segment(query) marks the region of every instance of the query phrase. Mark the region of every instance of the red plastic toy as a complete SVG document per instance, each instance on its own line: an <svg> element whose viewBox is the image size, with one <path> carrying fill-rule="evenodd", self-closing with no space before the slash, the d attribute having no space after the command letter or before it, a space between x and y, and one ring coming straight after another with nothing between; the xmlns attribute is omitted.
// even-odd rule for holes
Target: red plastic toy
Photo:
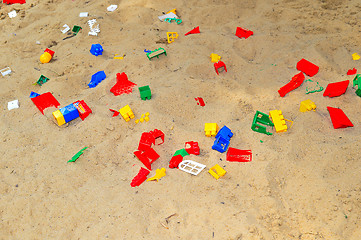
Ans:
<svg viewBox="0 0 361 240"><path fill-rule="evenodd" d="M47 48L46 48L44 52L48 52L52 57L54 56L55 52Z"/></svg>
<svg viewBox="0 0 361 240"><path fill-rule="evenodd" d="M189 35L190 34L195 34L200 33L199 26L190 31L185 34L185 36Z"/></svg>
<svg viewBox="0 0 361 240"><path fill-rule="evenodd" d="M92 114L92 111L84 101L85 100L79 100L75 102L74 101L74 105L77 109L79 113L79 117L83 120L87 117L88 117L91 112Z"/></svg>
<svg viewBox="0 0 361 240"><path fill-rule="evenodd" d="M324 92L323 96L334 97L340 96L341 95L345 93L347 89L349 84L349 80L345 80L347 81L344 81L333 83L328 84Z"/></svg>
<svg viewBox="0 0 361 240"><path fill-rule="evenodd" d="M214 63L215 70L218 75L219 75L218 69L224 67L225 72L227 72L227 69L225 63L221 61L216 62L218 63Z"/></svg>
<svg viewBox="0 0 361 240"><path fill-rule="evenodd" d="M113 112L113 116L112 117L118 116L120 113L120 112L112 109L108 109L112 112Z"/></svg>
<svg viewBox="0 0 361 240"><path fill-rule="evenodd" d="M155 129L154 130L149 132L153 137L154 139L154 144L159 145L163 144L164 142L164 134L161 130Z"/></svg>
<svg viewBox="0 0 361 240"><path fill-rule="evenodd" d="M178 166L183 160L183 159L182 155L175 155L177 156L173 156L171 159L169 164L169 168L178 168Z"/></svg>
<svg viewBox="0 0 361 240"><path fill-rule="evenodd" d="M135 151L134 154L150 171L151 169L151 164L160 157L153 148L150 148L148 149L142 153L141 151Z"/></svg>
<svg viewBox="0 0 361 240"><path fill-rule="evenodd" d="M204 100L200 97L195 98L196 102L197 100L197 105L199 105L203 107L204 106L205 106Z"/></svg>
<svg viewBox="0 0 361 240"><path fill-rule="evenodd" d="M251 150L242 150L234 148L229 147L228 151L227 152L226 159L227 161L236 162L248 162L252 161L252 154Z"/></svg>
<svg viewBox="0 0 361 240"><path fill-rule="evenodd" d="M302 85L303 81L304 81L305 77L301 71L300 73L296 74L289 83L279 89L278 91L281 97L283 97L289 92L297 88Z"/></svg>
<svg viewBox="0 0 361 240"><path fill-rule="evenodd" d="M155 140L154 136L151 133L147 132L143 132L145 133L142 133L141 138L139 142L138 150L145 151L151 148L152 144L155 144Z"/></svg>
<svg viewBox="0 0 361 240"><path fill-rule="evenodd" d="M252 35L253 35L253 31L252 31L238 27L237 26L236 33L235 35L239 37L240 38L244 37L246 39Z"/></svg>
<svg viewBox="0 0 361 240"><path fill-rule="evenodd" d="M128 79L127 75L123 72L121 74L119 73L116 74L117 82L110 90L115 96L116 96L120 95L124 93L128 94L132 92L134 86L136 86L136 84L128 80Z"/></svg>
<svg viewBox="0 0 361 240"><path fill-rule="evenodd" d="M22 4L26 3L26 0L3 0L3 3L10 4L12 4L17 3Z"/></svg>
<svg viewBox="0 0 361 240"><path fill-rule="evenodd" d="M297 70L298 70L306 74L306 75L311 77L318 73L319 69L320 68L316 65L304 59L301 59L297 64Z"/></svg>
<svg viewBox="0 0 361 240"><path fill-rule="evenodd" d="M130 187L134 187L138 186L144 182L147 178L147 176L150 172L150 171L144 168L141 168L137 175L134 177L130 185L132 186Z"/></svg>
<svg viewBox="0 0 361 240"><path fill-rule="evenodd" d="M30 99L33 101L34 105L35 104L42 114L44 114L43 111L45 109L52 106L57 108L60 104L50 92L46 92L48 93L44 93L36 97Z"/></svg>
<svg viewBox="0 0 361 240"><path fill-rule="evenodd" d="M198 143L199 142L189 141L191 142L186 142L185 145L185 149L189 155L190 154L199 155L200 153L200 149Z"/></svg>
<svg viewBox="0 0 361 240"><path fill-rule="evenodd" d="M353 75L357 73L357 69L355 68L351 69L349 69L347 73L347 75Z"/></svg>
<svg viewBox="0 0 361 240"><path fill-rule="evenodd" d="M335 129L342 128L351 127L355 126L352 123L341 109L337 108L327 107L328 111L329 111L332 123Z"/></svg>

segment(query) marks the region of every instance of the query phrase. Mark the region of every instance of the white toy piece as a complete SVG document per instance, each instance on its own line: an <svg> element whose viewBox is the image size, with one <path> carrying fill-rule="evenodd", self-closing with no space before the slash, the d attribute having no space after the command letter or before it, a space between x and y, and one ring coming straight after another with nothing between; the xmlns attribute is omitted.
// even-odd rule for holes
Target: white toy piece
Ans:
<svg viewBox="0 0 361 240"><path fill-rule="evenodd" d="M107 11L112 12L116 10L117 9L117 5L109 5L111 6L107 7Z"/></svg>
<svg viewBox="0 0 361 240"><path fill-rule="evenodd" d="M0 72L2 75L3 76L10 74L12 72L10 68L11 67L7 67L5 68L0 70Z"/></svg>
<svg viewBox="0 0 361 240"><path fill-rule="evenodd" d="M181 162L178 167L181 170L187 172L194 175L197 175L207 166L193 161L191 160L185 160Z"/></svg>
<svg viewBox="0 0 361 240"><path fill-rule="evenodd" d="M14 10L10 12L9 11L8 16L11 18L13 18L17 16L17 14L15 10Z"/></svg>
<svg viewBox="0 0 361 240"><path fill-rule="evenodd" d="M162 16L160 16L158 17L160 21L162 21L167 18L177 18L178 20L178 16L172 12L170 12Z"/></svg>
<svg viewBox="0 0 361 240"><path fill-rule="evenodd" d="M79 17L88 17L88 12L81 12L79 15Z"/></svg>
<svg viewBox="0 0 361 240"><path fill-rule="evenodd" d="M8 102L8 110L10 110L14 109L19 108L19 101L17 100L13 100L15 101Z"/></svg>
<svg viewBox="0 0 361 240"><path fill-rule="evenodd" d="M64 24L63 27L64 29L60 31L63 33L64 34L70 30L70 27L66 24Z"/></svg>
<svg viewBox="0 0 361 240"><path fill-rule="evenodd" d="M95 28L94 26L96 23L97 22L96 19L91 19L93 20L88 20L88 24L90 28L90 33L89 31L88 35L98 36L97 35L100 31L99 27L99 23Z"/></svg>

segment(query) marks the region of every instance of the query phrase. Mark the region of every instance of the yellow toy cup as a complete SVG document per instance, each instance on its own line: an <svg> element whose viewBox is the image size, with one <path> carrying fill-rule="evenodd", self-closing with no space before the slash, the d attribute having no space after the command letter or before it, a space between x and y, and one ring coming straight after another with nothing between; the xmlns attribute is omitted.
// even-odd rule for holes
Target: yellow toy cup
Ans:
<svg viewBox="0 0 361 240"><path fill-rule="evenodd" d="M40 57L41 64L42 63L49 63L52 58L52 55L50 53L46 52L44 52Z"/></svg>

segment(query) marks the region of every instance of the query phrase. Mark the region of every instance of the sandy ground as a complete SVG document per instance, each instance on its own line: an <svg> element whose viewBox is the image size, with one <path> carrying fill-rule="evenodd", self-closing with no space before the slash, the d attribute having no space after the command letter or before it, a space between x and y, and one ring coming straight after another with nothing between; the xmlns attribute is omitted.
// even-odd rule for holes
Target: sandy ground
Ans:
<svg viewBox="0 0 361 240"><path fill-rule="evenodd" d="M361 5L358 0L187 0L130 0L94 1L28 0L26 4L0 5L0 68L10 66L13 72L6 76L0 76L1 123L0 168L0 239L303 239L361 239L360 121L361 101L351 83L345 95L334 98L323 97L322 92L306 95L305 84L282 98L277 91L297 74L296 63L304 58L318 65L321 71L311 79L325 87L330 83L354 78L346 75L347 70L355 67L361 71L361 61L352 61L351 53L361 53L360 22ZM133 156L142 132L160 128L166 135L165 144L153 147L161 157L152 166L151 178L157 168L165 167L168 175L157 182L147 182L133 189L129 183L143 165ZM85 121L75 120L66 127L58 127L51 119L51 108L42 115L29 98L31 90L39 93L52 92L63 107L77 100L84 100L94 112ZM233 163L225 161L226 155L211 149L214 139L205 136L203 130L205 122L216 122L220 127L227 125L234 133L230 147L253 150L252 163ZM267 113L275 109L282 110L284 117L295 122L288 131L267 136L250 129L255 110ZM197 177L167 166L175 151L183 148L186 141L198 141L202 154L185 158L208 165ZM124 71L137 86L132 94L115 96L108 90L115 84L115 74ZM145 112L150 112L150 122L138 124L112 115L108 108L119 109L129 103L137 119ZM354 128L334 129L326 106L340 107L354 124ZM227 66L228 72L217 75L209 58L210 53L218 53ZM157 17L176 7L183 24L160 22ZM81 26L83 30L75 37L66 40L60 30L64 24ZM95 88L87 88L91 75L103 69L108 77ZM218 162L228 173L217 181L206 171ZM159 48L164 47L168 54L149 61L142 50ZM317 106L317 112L299 113L300 102L310 98ZM96 18L101 30L98 36L88 36L87 20ZM149 85L153 93L152 100L141 101L137 87ZM38 59L47 46L56 53L49 64L41 64ZM234 35L237 26L255 31L249 39L240 39ZM155 43L166 38L166 31L178 32L180 36L171 44ZM104 49L103 55L96 57L88 53L93 43L100 43ZM66 162L83 147L89 147L75 163ZM32 85L43 74L51 80L41 87ZM8 111L7 103L19 98L21 108ZM201 34L183 36L196 26L200 26ZM203 108L196 104L195 97L202 97L207 104ZM118 4L118 9L112 13L105 10L111 4ZM16 9L18 15L11 20L6 13ZM123 60L113 60L114 54L126 54ZM79 12L89 12L89 17L80 19ZM164 219L173 214L167 223Z"/></svg>

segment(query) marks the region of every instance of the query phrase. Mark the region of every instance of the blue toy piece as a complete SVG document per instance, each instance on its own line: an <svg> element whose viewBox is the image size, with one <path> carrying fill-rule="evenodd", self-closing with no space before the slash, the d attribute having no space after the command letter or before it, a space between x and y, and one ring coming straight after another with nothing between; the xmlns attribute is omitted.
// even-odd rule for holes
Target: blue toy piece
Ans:
<svg viewBox="0 0 361 240"><path fill-rule="evenodd" d="M104 71L100 71L92 75L92 77L90 83L87 85L91 88L94 88L95 87L102 81L106 78L106 75Z"/></svg>
<svg viewBox="0 0 361 240"><path fill-rule="evenodd" d="M34 98L38 96L40 96L40 94L36 93L32 91L31 90L30 97L30 98Z"/></svg>
<svg viewBox="0 0 361 240"><path fill-rule="evenodd" d="M101 55L102 55L103 49L101 45L99 44L92 44L91 48L90 53L96 56Z"/></svg>
<svg viewBox="0 0 361 240"><path fill-rule="evenodd" d="M222 153L226 151L230 143L230 140L233 135L233 134L229 128L225 126L220 129L215 138L217 138L216 139L213 146L212 147L213 150L216 150Z"/></svg>
<svg viewBox="0 0 361 240"><path fill-rule="evenodd" d="M66 123L71 121L79 117L79 112L76 107L75 107L73 103L59 109L63 116Z"/></svg>

